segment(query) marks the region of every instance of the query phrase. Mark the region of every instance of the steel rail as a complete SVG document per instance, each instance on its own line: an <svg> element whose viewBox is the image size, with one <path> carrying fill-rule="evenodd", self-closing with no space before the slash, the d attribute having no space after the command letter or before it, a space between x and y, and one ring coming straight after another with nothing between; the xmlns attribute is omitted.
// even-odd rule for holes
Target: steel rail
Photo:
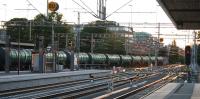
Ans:
<svg viewBox="0 0 200 99"><path fill-rule="evenodd" d="M47 97L33 97L36 98L55 98L55 97L59 98L72 99L86 95L90 94L94 92L97 92L107 90L107 86L104 86L108 84L102 84L102 85L94 87L92 88L94 89L89 88L81 91L80 90L73 93L73 91L71 94L67 93L60 94L60 97L59 95L55 95ZM155 74L147 75L143 77L134 76L126 79L120 80L119 81L117 80L112 83L114 83L114 87L118 87L125 84L129 83L129 80L132 79L132 81L136 81L141 80L146 78L150 78L150 77L158 75L158 73Z"/></svg>
<svg viewBox="0 0 200 99"><path fill-rule="evenodd" d="M68 86L76 84L84 83L90 81L91 79L85 79L83 80L69 81L67 82L57 83L45 85L38 86L32 87L23 88L10 90L2 91L0 93L0 97L5 96L14 95L22 93L30 92L40 90L48 89L58 87L64 86ZM94 78L93 80L95 81L96 80L109 79L110 76L105 76L103 77Z"/></svg>
<svg viewBox="0 0 200 99"><path fill-rule="evenodd" d="M138 92L150 87L164 80L166 80L172 76L167 75L167 76L164 77L160 79L145 85L132 91L130 91L126 93L115 98L113 99L124 99L134 94L138 93Z"/></svg>

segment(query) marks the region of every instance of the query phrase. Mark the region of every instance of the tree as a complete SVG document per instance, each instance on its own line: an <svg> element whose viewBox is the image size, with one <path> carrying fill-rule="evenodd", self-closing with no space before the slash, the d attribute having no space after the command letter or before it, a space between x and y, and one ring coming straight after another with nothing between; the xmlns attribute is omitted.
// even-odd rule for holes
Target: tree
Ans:
<svg viewBox="0 0 200 99"><path fill-rule="evenodd" d="M169 57L169 63L174 64L178 62L181 63L183 63L184 59L184 57L180 55L179 54L179 47L176 46L176 42L174 39L170 48Z"/></svg>
<svg viewBox="0 0 200 99"><path fill-rule="evenodd" d="M81 39L80 50L83 52L90 52L91 46L92 43L94 43L95 47L94 48L94 52L97 53L103 53L120 54L124 54L125 52L124 44L125 40L124 37L119 37L114 33L106 28L108 27L106 26L117 26L116 22L112 21L94 21L96 22L92 22L85 26L84 26L83 30L82 30L80 35ZM95 42L92 42L91 43L92 36L93 34L93 39L95 39Z"/></svg>
<svg viewBox="0 0 200 99"><path fill-rule="evenodd" d="M92 33L94 38L92 39L95 39L95 45L101 45L102 42L103 44L103 39L102 41L101 37L97 37L94 35L103 36L107 33L105 32L109 32L105 27L101 27L91 26L90 24L86 26L85 26L81 32L80 35L81 41L80 39L81 43L80 50L83 52L89 52L91 51L87 49L91 49L91 43L94 43L92 42L91 41L92 35ZM96 50L95 50L95 51L99 52Z"/></svg>
<svg viewBox="0 0 200 99"><path fill-rule="evenodd" d="M5 23L6 29L7 27L6 31L11 38L9 39L13 42L18 42L19 40L19 33L20 35L20 42L31 42L29 39L29 35L28 20L25 18L14 18Z"/></svg>
<svg viewBox="0 0 200 99"><path fill-rule="evenodd" d="M44 15L43 14L39 14L35 16L34 20L28 20L25 18L14 18L9 21L5 23L5 25L7 28L7 32L11 37L11 41L17 42L19 37L19 32L20 34L20 42L25 42L36 43L38 41L38 37L40 36L44 36L44 47L47 47L50 43L51 45L52 28L52 24L54 27L55 37L55 41L59 41L60 42L59 47L60 47L64 48L66 44L66 35L68 35L67 38L69 41L73 41L74 43L74 36L72 30L72 26L68 25L68 24L61 21L63 15L59 13L53 12L51 13L49 13L48 18ZM32 39L29 38L30 27L31 25L31 35Z"/></svg>
<svg viewBox="0 0 200 99"><path fill-rule="evenodd" d="M116 54L125 54L125 50L124 45L125 39L124 37L120 37L113 33L110 33L110 34L100 40L100 42L97 42L96 46L95 47L95 52L100 53Z"/></svg>
<svg viewBox="0 0 200 99"><path fill-rule="evenodd" d="M49 13L48 18L42 14L38 14L34 19L33 22L34 20L34 29L33 29L35 34L34 34L36 39L39 35L41 35L45 37L45 43L44 41L45 46L49 46L47 45L51 44L52 29L52 25L53 25L55 34L55 36L59 36L60 37L55 37L55 41L59 41L57 40L59 39L63 40L58 42L60 42L59 44L59 48L64 47L66 43L64 39L68 39L70 41L74 41L74 36L72 32L72 26L67 25L69 24L64 23L61 21L62 17L62 14L57 13L53 12L51 13ZM66 38L66 35L68 35L68 38ZM62 33L62 35L60 34L58 33Z"/></svg>

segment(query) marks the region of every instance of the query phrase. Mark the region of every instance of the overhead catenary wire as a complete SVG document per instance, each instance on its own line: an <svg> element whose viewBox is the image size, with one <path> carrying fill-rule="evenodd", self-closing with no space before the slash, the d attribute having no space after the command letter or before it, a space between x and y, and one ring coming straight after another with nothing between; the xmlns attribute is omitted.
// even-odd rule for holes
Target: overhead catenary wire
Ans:
<svg viewBox="0 0 200 99"><path fill-rule="evenodd" d="M91 11L89 12L92 12L95 16L99 16L96 14L95 13L89 6L88 6L81 0L80 0L83 5Z"/></svg>
<svg viewBox="0 0 200 99"><path fill-rule="evenodd" d="M134 0L131 0L121 6L116 10L106 16L106 18L110 17L111 15L119 10Z"/></svg>
<svg viewBox="0 0 200 99"><path fill-rule="evenodd" d="M79 4L79 3L74 0L72 0L72 1L82 8L87 12L91 14L93 16L97 18L99 17L97 16L93 13L89 11L85 8Z"/></svg>
<svg viewBox="0 0 200 99"><path fill-rule="evenodd" d="M29 0L26 1L37 11L41 14L43 13L39 11Z"/></svg>

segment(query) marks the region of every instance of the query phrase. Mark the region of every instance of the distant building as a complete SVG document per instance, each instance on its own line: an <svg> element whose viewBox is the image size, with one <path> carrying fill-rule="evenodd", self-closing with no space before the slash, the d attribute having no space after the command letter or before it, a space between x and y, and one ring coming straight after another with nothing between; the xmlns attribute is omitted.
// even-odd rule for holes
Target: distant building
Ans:
<svg viewBox="0 0 200 99"><path fill-rule="evenodd" d="M0 41L5 41L6 40L5 36L6 38L6 31L2 29L0 29Z"/></svg>
<svg viewBox="0 0 200 99"><path fill-rule="evenodd" d="M154 50L156 45L155 40L157 39L153 38L151 34L146 32L134 32L133 35L133 41L131 45L131 49L130 53L131 52L130 54L137 55L148 55L154 53Z"/></svg>

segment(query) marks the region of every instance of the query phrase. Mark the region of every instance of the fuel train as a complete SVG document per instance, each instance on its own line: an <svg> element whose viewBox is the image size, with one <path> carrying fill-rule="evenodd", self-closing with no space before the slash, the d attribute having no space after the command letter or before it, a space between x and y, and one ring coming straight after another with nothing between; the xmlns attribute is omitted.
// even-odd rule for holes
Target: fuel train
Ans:
<svg viewBox="0 0 200 99"><path fill-rule="evenodd" d="M155 57L141 56L125 55L109 54L91 53L78 53L80 54L75 53L74 56L75 57L76 57L78 62L80 66L80 68L95 67L93 68L100 67L104 68L104 67L108 68L112 68L112 66L134 67L144 67L151 63L154 64L156 58ZM10 66L10 70L17 70L19 63L18 63L20 60L20 69L23 70L27 70L31 68L32 60L32 50L30 49L22 49L18 51L19 50L14 49L10 49L9 57L10 61L9 60ZM57 64L64 65L64 68L69 68L70 66L71 55L72 56L70 52L64 51L57 51L56 57L57 63ZM4 70L5 60L5 50L4 48L0 48L0 69L3 70ZM46 59L46 61L52 61L53 59L53 54L51 53L45 53L44 55ZM165 60L165 58L163 57L158 57L157 59L158 65L163 65ZM18 53L19 51L19 55L18 57Z"/></svg>

